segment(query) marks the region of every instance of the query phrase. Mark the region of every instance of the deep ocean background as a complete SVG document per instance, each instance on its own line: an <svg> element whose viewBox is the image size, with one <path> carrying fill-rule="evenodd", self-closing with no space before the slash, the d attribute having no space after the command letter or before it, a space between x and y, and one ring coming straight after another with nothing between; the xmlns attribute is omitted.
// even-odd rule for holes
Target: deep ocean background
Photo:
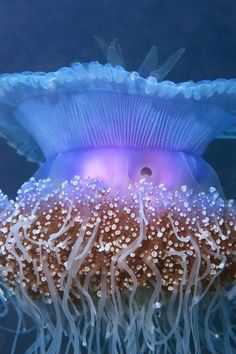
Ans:
<svg viewBox="0 0 236 354"><path fill-rule="evenodd" d="M170 55L178 49L182 47L186 48L186 52L167 79L179 82L191 80L197 81L206 79L227 78L236 78L236 0L230 0L103 0L0 0L0 73L11 72L19 72L27 70L36 71L53 71L63 66L67 66L73 61L78 60L84 62L95 60L105 62L101 52L93 38L95 34L108 42L115 38L119 40L129 69L136 70L152 44L159 48L159 59L161 64ZM17 155L14 150L8 147L4 139L0 139L0 188L13 199L17 190L36 170L37 166L26 162L24 158ZM217 140L208 148L205 157L216 170L222 182L227 197L236 198L236 141L224 141ZM7 342L13 340L2 332L0 339L0 354L8 354ZM17 354L24 354L24 345L17 348Z"/></svg>

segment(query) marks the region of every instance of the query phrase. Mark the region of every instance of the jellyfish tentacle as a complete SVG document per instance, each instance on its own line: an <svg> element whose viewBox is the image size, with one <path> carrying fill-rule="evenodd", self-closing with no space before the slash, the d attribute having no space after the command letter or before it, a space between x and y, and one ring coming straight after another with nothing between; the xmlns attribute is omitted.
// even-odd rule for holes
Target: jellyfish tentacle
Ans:
<svg viewBox="0 0 236 354"><path fill-rule="evenodd" d="M138 72L140 75L140 76L145 78L149 76L157 67L158 61L158 54L156 46L152 46L148 52L138 70Z"/></svg>
<svg viewBox="0 0 236 354"><path fill-rule="evenodd" d="M93 36L93 37L101 49L103 53L106 58L108 63L115 67L118 66L120 66L124 68L126 67L121 48L119 44L117 39L112 40L110 44L108 46L100 37L96 36Z"/></svg>
<svg viewBox="0 0 236 354"><path fill-rule="evenodd" d="M150 76L151 76L155 77L158 81L162 81L169 73L173 68L182 56L186 49L182 48L178 50L175 53L169 57L164 64L157 69L150 72Z"/></svg>

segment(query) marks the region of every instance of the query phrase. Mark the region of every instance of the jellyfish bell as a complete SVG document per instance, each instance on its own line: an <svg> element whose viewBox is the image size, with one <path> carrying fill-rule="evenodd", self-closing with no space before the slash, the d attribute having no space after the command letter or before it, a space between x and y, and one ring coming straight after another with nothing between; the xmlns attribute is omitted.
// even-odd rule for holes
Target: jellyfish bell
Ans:
<svg viewBox="0 0 236 354"><path fill-rule="evenodd" d="M113 43L109 48L102 46L113 64L102 65L96 62L88 64L75 63L54 73L25 73L0 76L0 131L10 145L29 160L37 162L39 167L34 176L20 188L15 202L10 201L1 193L0 236L1 253L0 257L1 277L14 294L16 307L35 321L36 337L26 353L134 353L179 353L234 352L236 343L235 330L235 280L236 224L235 201L226 201L216 173L201 156L211 141L220 135L225 138L236 136L236 80L222 80L180 83L161 81L181 53L177 52L160 68L151 67L152 76L146 78L115 65L118 57ZM139 69L144 76L153 60L154 48Z"/></svg>
<svg viewBox="0 0 236 354"><path fill-rule="evenodd" d="M2 80L8 91L3 92L2 132L20 153L26 154L27 159L42 163L45 158L47 163L37 172L38 178L52 176L61 180L72 176L77 173L83 176L98 176L110 183L122 174L122 186L125 178L127 184L139 179L142 168L151 163L154 183L164 183L174 187L186 184L195 186L199 184L206 189L212 185L219 188L219 181L214 172L200 156L215 137L235 124L234 108L232 103L234 92L227 94L228 86L232 92L236 83L228 80L211 82L174 84L167 81L157 82L153 77L146 79L125 71L121 68L93 63L86 65L74 64L72 68L64 68L53 74L15 74L10 77L4 76ZM18 134L18 140L14 139L14 134Z"/></svg>
<svg viewBox="0 0 236 354"><path fill-rule="evenodd" d="M129 185L139 181L143 176L157 185L164 184L169 188L173 190L183 185L187 185L199 191L206 191L209 187L214 186L222 193L219 180L214 170L200 157L183 152L168 151L156 148L138 148L111 147L107 148L89 148L61 153L48 160L35 174L35 178L39 179L48 177L58 182L70 179L75 175L85 177L98 178L107 185L124 191Z"/></svg>

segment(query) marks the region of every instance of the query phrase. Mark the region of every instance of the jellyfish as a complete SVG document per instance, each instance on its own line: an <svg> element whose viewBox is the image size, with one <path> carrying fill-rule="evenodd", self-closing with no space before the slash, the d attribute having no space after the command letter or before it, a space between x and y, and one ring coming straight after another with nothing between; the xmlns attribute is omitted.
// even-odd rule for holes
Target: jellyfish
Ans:
<svg viewBox="0 0 236 354"><path fill-rule="evenodd" d="M78 62L54 72L27 72L0 75L0 133L17 152L38 165L38 170L19 190L14 201L0 192L0 287L1 317L6 316L9 304L15 308L18 318L12 352L21 353L17 342L27 329L27 318L32 322L32 341L28 343L26 354L93 353L99 354L204 353L236 353L236 205L234 200L227 200L216 172L202 157L208 145L217 137L226 139L236 137L236 79L175 83L164 79L183 53L182 48L157 68L157 49L152 47L137 72L127 71L117 40L108 45L97 38L107 58L107 65L94 62L83 64Z"/></svg>

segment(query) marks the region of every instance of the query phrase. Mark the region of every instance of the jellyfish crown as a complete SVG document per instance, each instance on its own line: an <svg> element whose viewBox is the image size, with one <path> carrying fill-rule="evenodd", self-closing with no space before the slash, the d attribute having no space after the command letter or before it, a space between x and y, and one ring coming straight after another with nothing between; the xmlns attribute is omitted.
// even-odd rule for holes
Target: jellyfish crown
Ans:
<svg viewBox="0 0 236 354"><path fill-rule="evenodd" d="M178 51L157 69L157 51L153 46L139 69L140 74L126 71L122 55L116 41L109 46L98 40L110 64L103 65L96 62L86 64L77 63L53 73L26 73L0 76L0 132L17 151L40 165L34 176L19 189L15 203L0 193L0 287L1 317L6 315L6 306L1 287L8 288L19 318L12 353L17 343L17 336L27 332L28 317L32 318L35 342L31 343L25 353L56 354L62 353L113 354L171 353L234 353L235 349L236 209L235 201L224 200L217 174L201 156L209 143L216 137L236 137L236 80L220 80L195 83L190 82L177 84L162 80L171 69L183 51Z"/></svg>
<svg viewBox="0 0 236 354"><path fill-rule="evenodd" d="M181 50L172 55L159 69L155 69L156 49L153 47L138 70L145 77L151 68L151 75L145 79L136 72L129 72L120 66L113 66L117 63L122 64L122 58L114 44L108 48L101 44L112 64L101 65L97 61L87 64L75 63L70 67L61 69L53 73L33 73L29 72L0 76L0 128L2 135L6 137L10 145L14 146L20 154L24 154L28 160L37 162L42 165L36 174L37 178L51 177L59 182L77 175L101 178L109 184L120 187L137 180L143 175L148 176L157 183L164 183L171 187L187 184L196 188L207 188L212 185L220 188L216 174L200 156L209 144L216 136L231 137L236 135L236 118L235 114L236 80L219 80L211 81L175 83L168 81L158 81L166 75L181 55Z"/></svg>

